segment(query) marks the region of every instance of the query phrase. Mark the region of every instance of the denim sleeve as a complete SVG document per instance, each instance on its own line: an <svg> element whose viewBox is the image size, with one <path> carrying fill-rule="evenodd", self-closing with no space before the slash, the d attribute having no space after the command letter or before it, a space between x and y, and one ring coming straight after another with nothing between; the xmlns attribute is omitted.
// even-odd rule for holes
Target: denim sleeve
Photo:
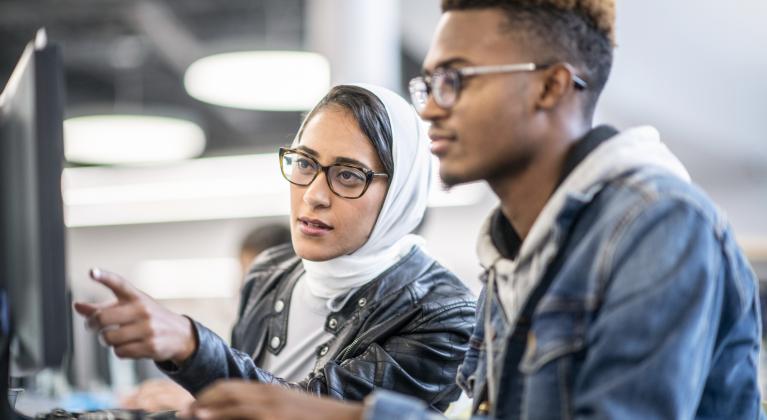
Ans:
<svg viewBox="0 0 767 420"><path fill-rule="evenodd" d="M721 334L723 307L727 305L725 288L735 288L723 278L723 251L713 223L699 208L681 199L664 199L634 210L625 216L603 253L599 266L602 271L603 302L588 331L588 352L574 380L573 408L577 418L664 419L694 418L716 349L717 334ZM741 308L741 317L748 323L748 314Z"/></svg>
<svg viewBox="0 0 767 420"><path fill-rule="evenodd" d="M378 390L365 398L365 408L363 420L389 420L393 419L402 420L447 420L445 417L429 409L425 403L418 399L407 396L390 391L382 390Z"/></svg>
<svg viewBox="0 0 767 420"><path fill-rule="evenodd" d="M483 287L477 302L476 316L477 318L469 341L469 345L463 361L459 367L456 379L456 382L468 396L475 397L475 392L479 391L484 384L484 372L478 371L479 363L482 358L480 354L483 348L484 332L484 310L486 295L486 288Z"/></svg>

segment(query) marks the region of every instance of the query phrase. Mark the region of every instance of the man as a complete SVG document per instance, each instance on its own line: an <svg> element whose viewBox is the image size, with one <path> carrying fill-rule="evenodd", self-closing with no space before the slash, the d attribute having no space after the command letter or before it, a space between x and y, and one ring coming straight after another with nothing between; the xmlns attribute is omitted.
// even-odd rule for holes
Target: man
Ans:
<svg viewBox="0 0 767 420"><path fill-rule="evenodd" d="M440 177L449 185L484 179L500 199L500 208L489 217L478 239L479 258L486 270L480 322L457 380L474 400L476 414L505 419L586 418L722 418L733 419L762 417L757 380L760 327L756 280L722 216L700 190L690 184L688 174L650 126L619 132L608 126L592 128L593 112L612 65L614 2L605 0L443 0L444 12L424 64L424 77L411 81L411 93L422 118L431 122L432 152L440 158ZM369 396L364 407L297 396L278 389L231 383L221 384L203 393L191 411L201 417L381 419L394 418L432 418L422 402L382 391Z"/></svg>

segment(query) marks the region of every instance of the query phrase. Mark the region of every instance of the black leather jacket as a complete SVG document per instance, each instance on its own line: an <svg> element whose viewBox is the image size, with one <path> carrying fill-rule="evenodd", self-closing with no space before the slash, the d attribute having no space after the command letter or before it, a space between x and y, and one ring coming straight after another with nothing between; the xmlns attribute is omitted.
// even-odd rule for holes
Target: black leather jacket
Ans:
<svg viewBox="0 0 767 420"><path fill-rule="evenodd" d="M282 344L275 351L281 350L286 338L287 316L292 290L304 270L300 260L288 245L269 249L259 257L250 271L242 295L238 321L233 330L232 348L210 330L195 321L199 342L197 352L178 369L160 362L160 367L171 377L194 394L219 378L246 378L264 383L271 383L346 400L361 400L375 388L390 389L419 398L438 410L443 410L461 394L455 383L457 369L463 358L475 320L475 299L461 281L417 247L376 279L357 290L341 309L328 315L324 328L335 336L326 343L317 343L315 370L302 382L289 383L257 367L257 362L267 349L266 342L276 336Z"/></svg>

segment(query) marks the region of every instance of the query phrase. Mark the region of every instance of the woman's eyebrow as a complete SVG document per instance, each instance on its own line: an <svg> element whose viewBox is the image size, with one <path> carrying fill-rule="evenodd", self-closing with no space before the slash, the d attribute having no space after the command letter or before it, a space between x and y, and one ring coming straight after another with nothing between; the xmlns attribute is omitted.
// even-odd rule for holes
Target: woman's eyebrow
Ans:
<svg viewBox="0 0 767 420"><path fill-rule="evenodd" d="M364 168L369 169L369 165L355 159L346 157L336 157L334 160L334 164L348 164ZM315 158L319 158L319 153L313 149L303 145L298 145L295 149L303 152L307 154L311 155Z"/></svg>
<svg viewBox="0 0 767 420"><path fill-rule="evenodd" d="M346 164L350 164L355 166L359 166L367 169L370 167L369 166L355 159L344 157L336 157L335 159L335 163Z"/></svg>
<svg viewBox="0 0 767 420"><path fill-rule="evenodd" d="M311 155L315 157L318 157L319 155L320 154L316 151L308 147L303 145L300 145L296 147L295 150L299 150Z"/></svg>

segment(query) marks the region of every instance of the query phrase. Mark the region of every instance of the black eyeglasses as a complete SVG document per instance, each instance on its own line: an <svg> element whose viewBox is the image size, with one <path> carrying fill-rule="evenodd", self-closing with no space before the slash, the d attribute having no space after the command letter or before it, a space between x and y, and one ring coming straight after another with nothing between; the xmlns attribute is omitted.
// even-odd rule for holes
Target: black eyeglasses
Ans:
<svg viewBox="0 0 767 420"><path fill-rule="evenodd" d="M374 177L388 177L387 173L378 173L368 169L348 164L335 164L327 166L323 166L312 157L298 150L280 147L279 152L281 172L284 178L292 184L300 186L308 186L314 181L320 172L324 172L328 186L333 193L343 198L353 199L360 198L367 190Z"/></svg>
<svg viewBox="0 0 767 420"><path fill-rule="evenodd" d="M455 105L462 87L462 81L470 77L489 74L524 72L530 72L550 67L554 64L543 65L532 63L515 64L453 68L439 68L431 75L414 77L409 83L409 89L413 105L419 113L423 110L431 93L437 105L444 109L449 109ZM588 85L585 80L578 76L571 70L574 85L576 89L583 90L587 89Z"/></svg>

